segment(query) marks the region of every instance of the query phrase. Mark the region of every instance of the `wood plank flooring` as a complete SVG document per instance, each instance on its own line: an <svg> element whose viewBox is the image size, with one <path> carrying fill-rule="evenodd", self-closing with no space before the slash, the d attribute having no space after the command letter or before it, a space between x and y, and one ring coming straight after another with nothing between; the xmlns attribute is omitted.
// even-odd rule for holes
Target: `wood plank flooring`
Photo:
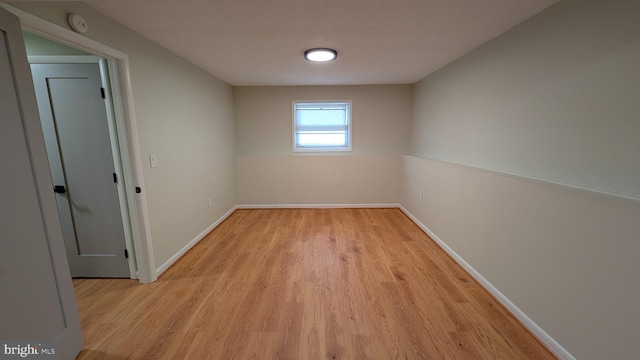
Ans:
<svg viewBox="0 0 640 360"><path fill-rule="evenodd" d="M435 359L555 359L552 355L500 305L398 209L280 209L276 210L238 210L183 257L153 284L143 285L134 280L78 279L74 283L86 345L78 359Z"/></svg>

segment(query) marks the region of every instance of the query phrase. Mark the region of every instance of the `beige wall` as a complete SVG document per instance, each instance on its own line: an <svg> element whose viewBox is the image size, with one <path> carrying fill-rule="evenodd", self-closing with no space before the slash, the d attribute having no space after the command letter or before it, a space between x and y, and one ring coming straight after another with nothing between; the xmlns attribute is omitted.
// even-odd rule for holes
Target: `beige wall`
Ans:
<svg viewBox="0 0 640 360"><path fill-rule="evenodd" d="M507 176L449 163L406 155L404 159L401 204L425 225L539 326L578 359L630 359L636 357L637 325L640 320L637 305L640 301L640 288L636 285L640 267L637 257L640 252L640 206L632 201ZM418 191L423 191L423 202L418 199Z"/></svg>
<svg viewBox="0 0 640 360"><path fill-rule="evenodd" d="M412 88L408 85L389 85L385 86L328 86L306 87L235 87L234 92L237 142L238 204L375 204L398 203L398 169L401 154L408 150L409 124L411 113L411 100ZM292 153L292 100L352 100L353 151L333 154Z"/></svg>
<svg viewBox="0 0 640 360"><path fill-rule="evenodd" d="M319 204L342 205L358 205L397 204L399 197L399 174L401 170L401 155L337 155L275 156L241 156L237 157L238 199L239 204L250 204L261 205L265 204L278 205L300 204L307 205Z"/></svg>
<svg viewBox="0 0 640 360"><path fill-rule="evenodd" d="M67 29L66 16L71 12L79 14L87 20L90 29L85 36L129 55L130 68L145 183L143 187L147 197L156 264L158 268L236 204L234 151L235 143L233 116L233 92L230 86L137 34L80 2L59 3L11 3L15 6ZM156 168L150 169L148 154L156 154L160 165ZM213 199L213 208L208 208L208 197Z"/></svg>
<svg viewBox="0 0 640 360"><path fill-rule="evenodd" d="M306 86L298 87L292 86L270 87L234 87L237 140L237 155L293 155L292 150L292 100L352 100L353 151L348 154L375 154L404 153L409 150L408 142L412 89L411 85L386 85L382 86Z"/></svg>
<svg viewBox="0 0 640 360"><path fill-rule="evenodd" d="M401 203L433 232L575 357L582 359L627 359L637 357L636 347L640 297L635 276L640 273L640 174L638 163L640 126L640 21L640 1L565 0L424 79L415 86L410 156L404 156ZM491 169L545 181L495 173L482 169ZM424 191L424 201L416 199L420 190ZM596 191L578 190L574 187L590 188ZM550 183L570 184L573 188ZM597 192L617 194L611 197Z"/></svg>
<svg viewBox="0 0 640 360"><path fill-rule="evenodd" d="M640 21L636 21L640 10L639 1L564 0L496 39L433 74L415 86L415 120L412 124L412 153L417 155L629 196L640 199L640 168L638 164L640 124L640 37Z"/></svg>

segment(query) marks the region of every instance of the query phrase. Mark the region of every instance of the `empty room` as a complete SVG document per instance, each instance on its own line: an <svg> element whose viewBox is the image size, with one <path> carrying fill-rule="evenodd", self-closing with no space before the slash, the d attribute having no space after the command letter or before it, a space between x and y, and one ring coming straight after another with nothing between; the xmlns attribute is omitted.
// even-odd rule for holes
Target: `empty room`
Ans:
<svg viewBox="0 0 640 360"><path fill-rule="evenodd" d="M82 1L0 1L1 156L2 164L0 235L0 359L633 359L637 357L640 249L640 0L396 0L152 1L86 0Z"/></svg>

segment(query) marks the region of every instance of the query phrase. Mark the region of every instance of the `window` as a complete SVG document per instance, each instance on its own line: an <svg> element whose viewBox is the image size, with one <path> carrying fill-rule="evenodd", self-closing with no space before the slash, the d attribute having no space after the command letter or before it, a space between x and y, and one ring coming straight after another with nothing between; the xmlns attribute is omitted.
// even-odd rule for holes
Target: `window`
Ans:
<svg viewBox="0 0 640 360"><path fill-rule="evenodd" d="M313 101L293 101L293 151L297 152L308 151L351 151L351 101L345 101L327 102Z"/></svg>

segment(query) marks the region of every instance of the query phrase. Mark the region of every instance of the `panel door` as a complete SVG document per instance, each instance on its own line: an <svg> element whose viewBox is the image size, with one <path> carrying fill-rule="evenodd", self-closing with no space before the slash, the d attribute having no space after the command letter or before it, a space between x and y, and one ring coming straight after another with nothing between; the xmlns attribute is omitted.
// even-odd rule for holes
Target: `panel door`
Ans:
<svg viewBox="0 0 640 360"><path fill-rule="evenodd" d="M117 180L104 100L101 94L100 68L97 63L79 64L32 64L31 66L54 184L57 188L56 196L72 277L130 277L128 260L125 256L125 238L117 186Z"/></svg>

